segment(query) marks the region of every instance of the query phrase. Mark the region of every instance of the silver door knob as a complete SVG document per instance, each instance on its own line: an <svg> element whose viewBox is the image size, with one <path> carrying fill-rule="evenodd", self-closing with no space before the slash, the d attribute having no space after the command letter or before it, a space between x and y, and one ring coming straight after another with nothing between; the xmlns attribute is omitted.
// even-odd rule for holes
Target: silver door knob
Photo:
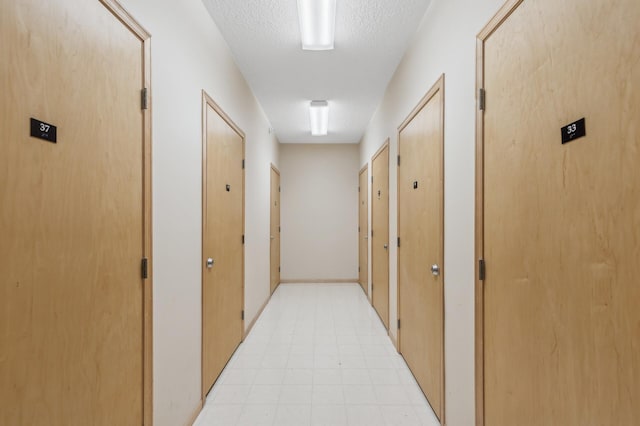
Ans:
<svg viewBox="0 0 640 426"><path fill-rule="evenodd" d="M210 258L208 258L206 264L208 269L211 269L214 265L214 259Z"/></svg>
<svg viewBox="0 0 640 426"><path fill-rule="evenodd" d="M388 249L388 244L384 244L383 246L385 250Z"/></svg>
<svg viewBox="0 0 640 426"><path fill-rule="evenodd" d="M433 264L431 267L431 271L432 275L437 276L441 275L440 274L440 268L437 264Z"/></svg>
<svg viewBox="0 0 640 426"><path fill-rule="evenodd" d="M276 238L274 236L270 236L270 239L273 240Z"/></svg>

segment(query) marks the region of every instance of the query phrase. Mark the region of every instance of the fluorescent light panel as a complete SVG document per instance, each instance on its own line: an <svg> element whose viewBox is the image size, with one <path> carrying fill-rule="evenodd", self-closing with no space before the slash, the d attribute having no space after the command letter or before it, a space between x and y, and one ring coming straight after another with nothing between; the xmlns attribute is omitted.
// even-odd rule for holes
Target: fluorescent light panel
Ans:
<svg viewBox="0 0 640 426"><path fill-rule="evenodd" d="M297 1L302 44L303 50L330 50L334 48L336 0L299 0Z"/></svg>
<svg viewBox="0 0 640 426"><path fill-rule="evenodd" d="M329 115L328 102L326 101L312 101L310 104L310 114L311 134L314 136L324 136L328 134L328 113Z"/></svg>

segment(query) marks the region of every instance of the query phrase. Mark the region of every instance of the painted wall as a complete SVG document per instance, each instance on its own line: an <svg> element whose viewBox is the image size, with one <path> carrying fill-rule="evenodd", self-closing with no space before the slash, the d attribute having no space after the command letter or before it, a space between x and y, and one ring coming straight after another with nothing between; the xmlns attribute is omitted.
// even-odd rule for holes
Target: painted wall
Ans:
<svg viewBox="0 0 640 426"><path fill-rule="evenodd" d="M152 34L153 180L153 198L154 372L154 426L173 426L186 424L199 407L201 382L201 189L202 146L201 131L201 90L205 90L246 134L246 283L245 300L246 326L254 318L269 295L269 214L269 194L270 162L278 164L278 142L269 132L270 124L235 64L226 44L200 0L122 0L122 5Z"/></svg>
<svg viewBox="0 0 640 426"><path fill-rule="evenodd" d="M390 137L390 241L397 239L397 169L394 161L397 155L397 128L441 75L445 73L445 260L443 268L445 272L445 348L446 410L447 424L451 426L465 426L474 424L474 281L475 119L475 77L476 35L503 4L503 0L433 0L411 44L388 86L383 100L368 127L360 145L360 165L367 163L386 138ZM391 335L397 336L397 248L391 244L390 257L390 297Z"/></svg>
<svg viewBox="0 0 640 426"><path fill-rule="evenodd" d="M327 279L352 279L357 282L358 272L358 231L358 176L359 146L354 144L319 145L297 144L282 144L280 150L281 192L281 222L282 226L281 245L281 280Z"/></svg>

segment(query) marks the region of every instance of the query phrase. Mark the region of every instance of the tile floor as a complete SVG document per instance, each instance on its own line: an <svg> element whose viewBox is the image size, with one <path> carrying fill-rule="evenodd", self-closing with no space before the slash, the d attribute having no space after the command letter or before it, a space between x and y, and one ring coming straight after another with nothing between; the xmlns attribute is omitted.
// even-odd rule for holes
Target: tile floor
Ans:
<svg viewBox="0 0 640 426"><path fill-rule="evenodd" d="M418 425L435 426L439 423L405 363L393 346L382 323L358 284L281 284L244 342L240 345L208 396L204 408L193 426L271 425L282 426L325 425L329 426L352 425Z"/></svg>

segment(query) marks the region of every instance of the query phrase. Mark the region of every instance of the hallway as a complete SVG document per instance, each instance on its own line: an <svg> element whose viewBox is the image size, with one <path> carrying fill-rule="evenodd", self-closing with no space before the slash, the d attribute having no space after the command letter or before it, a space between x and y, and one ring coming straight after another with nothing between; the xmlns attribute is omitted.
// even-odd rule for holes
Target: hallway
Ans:
<svg viewBox="0 0 640 426"><path fill-rule="evenodd" d="M402 358L392 344L378 316L357 284L281 284L274 294L245 341L238 349L209 394L204 408L194 426L232 425L368 425L439 425L436 418Z"/></svg>
<svg viewBox="0 0 640 426"><path fill-rule="evenodd" d="M640 26L640 0L348 0L0 0L0 287L0 426L211 426L215 425L640 426Z"/></svg>

